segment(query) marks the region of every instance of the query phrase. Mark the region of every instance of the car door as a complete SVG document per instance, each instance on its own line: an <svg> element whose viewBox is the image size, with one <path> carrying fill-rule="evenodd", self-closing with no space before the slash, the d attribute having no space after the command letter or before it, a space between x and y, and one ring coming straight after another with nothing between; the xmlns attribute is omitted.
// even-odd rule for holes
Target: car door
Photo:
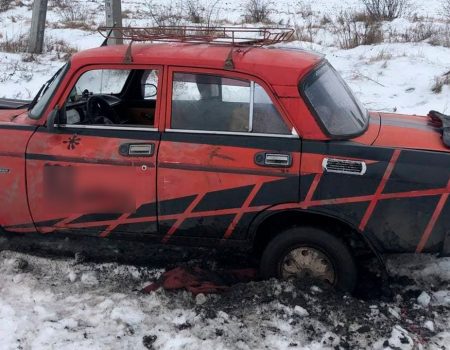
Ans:
<svg viewBox="0 0 450 350"><path fill-rule="evenodd" d="M160 98L147 99L149 71L156 77L162 75L163 67L128 65L124 68L120 66L89 66L77 73L69 84L63 98L59 124L54 130L44 127L39 128L28 144L26 158L27 186L31 215L39 232L46 233L57 231L73 232L104 237L125 234L157 234L156 189L156 158L160 137L158 127ZM161 86L155 87L154 96L160 96Z"/></svg>
<svg viewBox="0 0 450 350"><path fill-rule="evenodd" d="M265 83L258 79L234 72L171 67L169 71L168 97L165 127L160 144L158 158L158 211L161 237L163 242L174 242L192 239L215 240L245 240L248 225L258 213L276 204L299 201L300 139Z"/></svg>

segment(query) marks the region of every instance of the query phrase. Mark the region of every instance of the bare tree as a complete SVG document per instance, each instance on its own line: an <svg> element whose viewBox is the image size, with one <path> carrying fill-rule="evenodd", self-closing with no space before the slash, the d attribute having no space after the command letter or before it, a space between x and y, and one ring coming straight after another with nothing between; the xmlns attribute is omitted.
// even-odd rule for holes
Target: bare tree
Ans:
<svg viewBox="0 0 450 350"><path fill-rule="evenodd" d="M396 18L401 17L405 12L409 8L410 4L409 0L361 0L364 5L369 16L376 20L392 20Z"/></svg>

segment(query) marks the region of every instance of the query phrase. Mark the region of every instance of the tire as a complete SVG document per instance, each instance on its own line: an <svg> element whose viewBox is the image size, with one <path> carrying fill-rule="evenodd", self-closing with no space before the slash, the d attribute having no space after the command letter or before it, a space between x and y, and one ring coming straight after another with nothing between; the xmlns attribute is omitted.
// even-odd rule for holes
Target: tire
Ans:
<svg viewBox="0 0 450 350"><path fill-rule="evenodd" d="M348 247L340 240L334 236L319 228L308 226L303 227L296 227L288 229L282 232L269 242L262 255L260 263L260 271L261 275L265 280L274 277L280 279L286 278L286 268L291 264L292 258L298 256L302 259L301 255L313 254L325 268L327 277L334 276L332 281L327 280L332 286L338 290L351 293L355 289L357 278L357 271L354 259ZM300 271L308 273L312 270L302 268ZM301 273L298 273L295 278L301 278ZM297 269L299 264L294 263ZM316 278L313 274L312 279Z"/></svg>

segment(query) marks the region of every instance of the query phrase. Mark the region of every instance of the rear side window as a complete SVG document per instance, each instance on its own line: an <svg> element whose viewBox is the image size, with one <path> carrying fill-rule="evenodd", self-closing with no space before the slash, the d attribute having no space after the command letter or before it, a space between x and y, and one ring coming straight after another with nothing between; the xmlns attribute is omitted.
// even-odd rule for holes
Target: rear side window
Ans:
<svg viewBox="0 0 450 350"><path fill-rule="evenodd" d="M173 80L172 105L172 117L171 128L189 130L250 133L283 134L290 134L289 130L264 89L256 83L248 80L233 79L214 75L183 73L175 73Z"/></svg>

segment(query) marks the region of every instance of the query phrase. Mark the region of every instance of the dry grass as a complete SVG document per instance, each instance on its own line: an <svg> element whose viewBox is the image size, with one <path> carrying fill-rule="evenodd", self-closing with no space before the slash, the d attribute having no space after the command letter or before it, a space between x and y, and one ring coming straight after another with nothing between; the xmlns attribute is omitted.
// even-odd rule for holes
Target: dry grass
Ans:
<svg viewBox="0 0 450 350"><path fill-rule="evenodd" d="M25 52L27 51L28 41L28 37L24 35L20 35L20 36L12 38L5 37L0 39L0 51L11 53L20 53Z"/></svg>
<svg viewBox="0 0 450 350"><path fill-rule="evenodd" d="M65 41L60 39L54 39L50 37L46 37L44 45L44 53L55 53L57 59L68 60L72 54L76 53L78 50ZM13 38L4 37L0 37L0 51L4 52L13 53L26 53L28 45L28 36L23 34ZM36 56L27 54L22 57L22 62L30 62L36 60Z"/></svg>
<svg viewBox="0 0 450 350"><path fill-rule="evenodd" d="M67 42L61 39L51 39L51 38L45 42L45 51L48 53L55 53L57 59L61 59L66 61L69 60L72 55L78 51L75 47L72 46Z"/></svg>
<svg viewBox="0 0 450 350"><path fill-rule="evenodd" d="M377 55L369 59L369 63L372 63L382 61L387 61L391 59L392 59L393 55L390 53L384 50L381 50Z"/></svg>

